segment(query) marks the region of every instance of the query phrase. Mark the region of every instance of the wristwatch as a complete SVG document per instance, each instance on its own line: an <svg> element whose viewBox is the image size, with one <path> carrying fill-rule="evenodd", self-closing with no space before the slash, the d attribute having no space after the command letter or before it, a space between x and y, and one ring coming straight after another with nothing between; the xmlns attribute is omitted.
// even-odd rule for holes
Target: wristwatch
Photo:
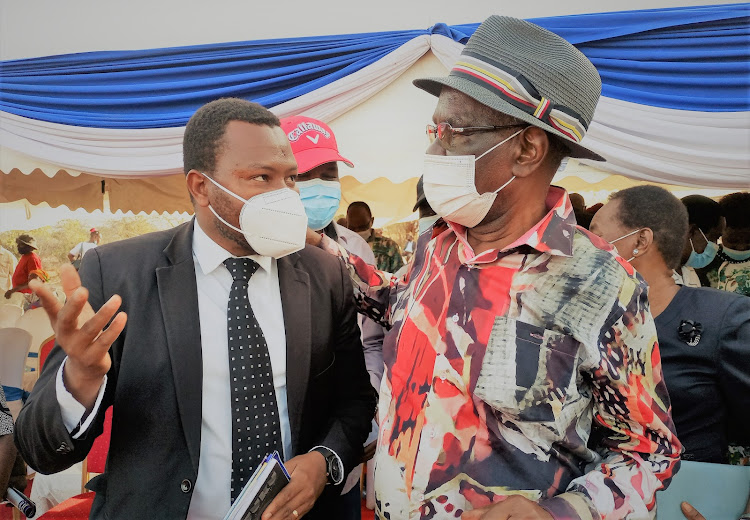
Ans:
<svg viewBox="0 0 750 520"><path fill-rule="evenodd" d="M326 463L326 468L327 484L334 485L338 485L343 481L344 475L343 464L335 452L323 446L317 446L310 451L316 451L320 453L324 456Z"/></svg>

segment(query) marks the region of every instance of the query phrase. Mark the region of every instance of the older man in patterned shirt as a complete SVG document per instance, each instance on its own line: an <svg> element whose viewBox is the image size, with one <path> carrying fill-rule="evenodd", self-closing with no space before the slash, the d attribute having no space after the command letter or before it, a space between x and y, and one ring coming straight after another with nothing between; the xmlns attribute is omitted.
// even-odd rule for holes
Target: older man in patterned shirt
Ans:
<svg viewBox="0 0 750 520"><path fill-rule="evenodd" d="M384 344L385 373L379 398L380 439L376 457L377 512L381 519L638 519L652 516L656 494L677 470L681 446L675 435L645 282L608 244L577 225L567 193L549 185L564 156L603 160L580 144L600 96L601 82L595 67L577 49L557 36L523 20L492 16L477 29L448 77L416 80L414 84L439 98L428 133L435 138L425 156L424 191L433 208L450 226L436 237L421 235L409 274L402 280L372 269L328 240L310 234L310 241L347 260L362 309L392 326Z"/></svg>

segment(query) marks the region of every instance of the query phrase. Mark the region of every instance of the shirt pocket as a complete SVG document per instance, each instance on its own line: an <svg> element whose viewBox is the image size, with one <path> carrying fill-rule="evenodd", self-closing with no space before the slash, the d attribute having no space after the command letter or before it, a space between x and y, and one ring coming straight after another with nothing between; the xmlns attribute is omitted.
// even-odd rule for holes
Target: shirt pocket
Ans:
<svg viewBox="0 0 750 520"><path fill-rule="evenodd" d="M558 435L564 434L567 421L563 412L565 404L577 399L576 382L577 358L579 342L571 336L538 326L505 317L496 317L474 393L485 402L507 417L519 422L544 423Z"/></svg>

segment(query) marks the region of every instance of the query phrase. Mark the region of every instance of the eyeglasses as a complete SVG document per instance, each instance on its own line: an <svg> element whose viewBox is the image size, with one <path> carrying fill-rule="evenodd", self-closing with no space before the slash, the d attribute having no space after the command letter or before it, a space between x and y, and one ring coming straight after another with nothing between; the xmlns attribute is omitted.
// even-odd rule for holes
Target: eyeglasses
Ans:
<svg viewBox="0 0 750 520"><path fill-rule="evenodd" d="M454 135L457 134L466 135L477 132L484 132L517 127L524 127L529 125L525 123L510 124L508 125L461 127L452 127L448 122L442 122L435 125L428 124L426 127L426 133L431 143L438 139L445 146L450 146Z"/></svg>

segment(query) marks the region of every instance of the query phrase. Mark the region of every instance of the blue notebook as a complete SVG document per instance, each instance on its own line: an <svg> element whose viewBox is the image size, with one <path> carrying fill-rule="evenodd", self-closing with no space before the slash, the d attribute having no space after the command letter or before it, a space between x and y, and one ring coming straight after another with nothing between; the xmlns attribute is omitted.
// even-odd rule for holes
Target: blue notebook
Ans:
<svg viewBox="0 0 750 520"><path fill-rule="evenodd" d="M262 514L275 497L290 481L290 476L285 467L278 452L274 451L266 456L250 478L226 515L223 520L260 520Z"/></svg>

